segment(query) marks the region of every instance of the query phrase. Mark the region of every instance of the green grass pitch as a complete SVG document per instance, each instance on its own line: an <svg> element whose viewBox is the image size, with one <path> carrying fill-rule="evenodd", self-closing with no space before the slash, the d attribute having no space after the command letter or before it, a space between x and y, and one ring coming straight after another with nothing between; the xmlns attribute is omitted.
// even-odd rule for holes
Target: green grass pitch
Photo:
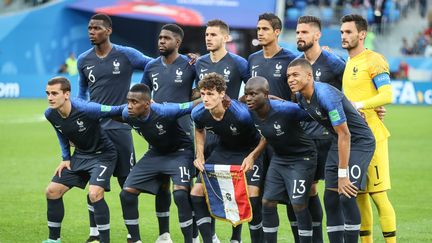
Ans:
<svg viewBox="0 0 432 243"><path fill-rule="evenodd" d="M40 242L47 238L48 232L46 220L46 204L44 190L61 158L56 135L49 123L42 117L47 104L42 98L33 100L0 100L0 243L21 242ZM396 211L398 229L397 234L399 242L432 242L432 210L431 203L432 193L431 186L432 156L431 142L432 128L432 109L428 107L400 106L388 106L388 113L385 122L392 135L389 142L392 180L392 189L389 195ZM62 242L84 242L88 235L88 220L85 191L74 188L64 196L65 216L62 226ZM140 195L140 225L143 242L154 242L158 234L157 222L154 211L154 196ZM112 184L112 192L106 194L111 214L111 242L125 242L126 229L123 223L119 199L119 186L114 178ZM279 238L280 242L293 242L284 207L280 207L280 219ZM182 243L182 237L177 221L177 211L173 201L171 209L170 227L173 241ZM222 242L229 242L230 228L227 223L217 222L217 233ZM135 134L134 139L138 159L142 156L146 149L146 142ZM381 236L378 217L375 209L375 220L374 237L376 242L384 242ZM243 242L249 242L248 228L245 224L243 231ZM322 187L319 194L322 196Z"/></svg>

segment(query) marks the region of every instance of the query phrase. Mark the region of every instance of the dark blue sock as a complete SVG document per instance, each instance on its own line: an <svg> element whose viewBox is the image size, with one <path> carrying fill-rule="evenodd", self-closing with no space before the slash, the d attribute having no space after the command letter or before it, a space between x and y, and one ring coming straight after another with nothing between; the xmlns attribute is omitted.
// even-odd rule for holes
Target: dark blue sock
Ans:
<svg viewBox="0 0 432 243"><path fill-rule="evenodd" d="M89 195L87 193L87 203L89 216L90 230L90 235L96 236L99 235L94 217L94 206L90 199ZM94 233L97 232L97 234Z"/></svg>
<svg viewBox="0 0 432 243"><path fill-rule="evenodd" d="M277 206L263 204L262 216L263 220L263 226L264 238L265 242L270 243L276 243L277 241L277 233L279 225L279 219L277 210Z"/></svg>
<svg viewBox="0 0 432 243"><path fill-rule="evenodd" d="M251 206L252 206L253 217L251 221L249 223L249 227L251 243L262 243L263 241L262 220L262 201L260 197L250 197Z"/></svg>
<svg viewBox="0 0 432 243"><path fill-rule="evenodd" d="M122 190L120 194L121 203L123 214L124 221L133 242L140 240L139 223L138 200L138 195Z"/></svg>
<svg viewBox="0 0 432 243"><path fill-rule="evenodd" d="M162 235L163 233L170 232L169 225L169 220L171 201L171 193L169 188L170 186L169 181L167 182L163 182L165 183L159 190L155 198L155 203L156 215L158 220L159 228L159 235ZM169 184L167 186L166 183L167 183Z"/></svg>
<svg viewBox="0 0 432 243"><path fill-rule="evenodd" d="M212 243L211 221L211 217L206 204L204 197L196 196L191 195L191 199L192 203L195 214L197 225L201 234L202 239L204 243Z"/></svg>
<svg viewBox="0 0 432 243"><path fill-rule="evenodd" d="M103 198L96 202L93 202L94 208L94 212L95 220L100 237L100 242L103 243L109 243L110 241L110 215L109 208L104 198Z"/></svg>
<svg viewBox="0 0 432 243"><path fill-rule="evenodd" d="M340 195L340 200L342 208L345 221L344 230L344 237L345 243L357 243L358 241L361 222L361 218L359 209L356 200L356 198L354 197L349 198L343 195Z"/></svg>
<svg viewBox="0 0 432 243"><path fill-rule="evenodd" d="M49 232L49 239L56 240L60 238L61 226L62 221L64 217L64 206L63 202L62 197L58 199L47 199L47 216Z"/></svg>
<svg viewBox="0 0 432 243"><path fill-rule="evenodd" d="M288 217L290 224L290 228L291 226L292 233L294 240L295 243L299 243L298 226L297 218L296 217L291 204L287 204L286 207Z"/></svg>
<svg viewBox="0 0 432 243"><path fill-rule="evenodd" d="M323 216L323 212L320 200L318 194L314 196L310 196L308 206L308 208L312 218L313 236L313 242L316 243L323 243L322 222Z"/></svg>
<svg viewBox="0 0 432 243"><path fill-rule="evenodd" d="M293 211L295 212L298 224L298 228L299 242L302 243L312 243L312 232L313 234L312 227L312 220L310 214L306 205L303 206L304 208L300 210L295 209L297 210Z"/></svg>
<svg viewBox="0 0 432 243"><path fill-rule="evenodd" d="M192 209L189 198L189 194L187 191L183 190L176 190L173 192L174 200L178 208L178 212L179 222L183 236L184 236L184 242L187 243L192 243L192 225L193 221L192 216Z"/></svg>
<svg viewBox="0 0 432 243"><path fill-rule="evenodd" d="M325 190L324 197L324 203L326 212L327 220L327 232L330 243L344 243L344 218L341 207L338 192L327 190Z"/></svg>

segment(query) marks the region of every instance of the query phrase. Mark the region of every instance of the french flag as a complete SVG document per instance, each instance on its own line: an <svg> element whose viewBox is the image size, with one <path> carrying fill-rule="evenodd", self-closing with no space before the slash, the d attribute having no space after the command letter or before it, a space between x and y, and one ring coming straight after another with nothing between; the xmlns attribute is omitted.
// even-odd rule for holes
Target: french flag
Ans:
<svg viewBox="0 0 432 243"><path fill-rule="evenodd" d="M213 217L221 220L228 221L235 226L252 220L252 210L248 195L246 179L244 173L239 165L228 165L204 164L205 169L202 176L205 187L206 197L210 212Z"/></svg>

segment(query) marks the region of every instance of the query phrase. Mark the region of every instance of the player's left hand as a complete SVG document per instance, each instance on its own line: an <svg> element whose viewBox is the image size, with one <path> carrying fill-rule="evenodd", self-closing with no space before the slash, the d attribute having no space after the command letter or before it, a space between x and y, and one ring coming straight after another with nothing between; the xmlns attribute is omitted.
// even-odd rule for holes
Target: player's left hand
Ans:
<svg viewBox="0 0 432 243"><path fill-rule="evenodd" d="M384 118L386 114L386 110L384 106L381 106L377 107L374 109L378 116L381 121L384 121Z"/></svg>
<svg viewBox="0 0 432 243"><path fill-rule="evenodd" d="M203 172L204 170L204 163L205 163L204 159L196 158L198 159L195 159L193 163L194 163L194 165L199 171Z"/></svg>
<svg viewBox="0 0 432 243"><path fill-rule="evenodd" d="M248 171L253 169L254 161L253 157L249 155L249 156L246 157L243 161L241 167L242 171L247 172L248 172Z"/></svg>
<svg viewBox="0 0 432 243"><path fill-rule="evenodd" d="M194 53L188 53L187 55L191 60L189 61L189 65L191 65L195 64L197 60L199 57L200 56Z"/></svg>
<svg viewBox="0 0 432 243"><path fill-rule="evenodd" d="M342 194L349 198L354 197L358 196L357 195L358 188L347 178L349 177L339 177L338 180L338 193L341 194Z"/></svg>

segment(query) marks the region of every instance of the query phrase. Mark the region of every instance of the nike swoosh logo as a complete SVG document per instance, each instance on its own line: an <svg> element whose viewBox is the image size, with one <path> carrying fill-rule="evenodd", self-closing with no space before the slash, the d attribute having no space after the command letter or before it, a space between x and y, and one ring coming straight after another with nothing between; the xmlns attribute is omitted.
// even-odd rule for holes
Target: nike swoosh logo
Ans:
<svg viewBox="0 0 432 243"><path fill-rule="evenodd" d="M105 179L96 178L97 181L105 181Z"/></svg>
<svg viewBox="0 0 432 243"><path fill-rule="evenodd" d="M201 69L201 72L204 72L208 70L209 69Z"/></svg>
<svg viewBox="0 0 432 243"><path fill-rule="evenodd" d="M151 77L155 77L160 74L158 73L154 74L152 74Z"/></svg>
<svg viewBox="0 0 432 243"><path fill-rule="evenodd" d="M92 69L95 65L91 66L87 66L86 68L87 70Z"/></svg>
<svg viewBox="0 0 432 243"><path fill-rule="evenodd" d="M259 179L255 178L251 178L251 181L259 181L261 179L257 178Z"/></svg>
<svg viewBox="0 0 432 243"><path fill-rule="evenodd" d="M381 182L377 183L374 183L374 186L377 186L383 183Z"/></svg>
<svg viewBox="0 0 432 243"><path fill-rule="evenodd" d="M304 196L302 195L293 195L293 199L298 198Z"/></svg>
<svg viewBox="0 0 432 243"><path fill-rule="evenodd" d="M254 65L253 64L252 69L254 69L260 66L258 65Z"/></svg>

